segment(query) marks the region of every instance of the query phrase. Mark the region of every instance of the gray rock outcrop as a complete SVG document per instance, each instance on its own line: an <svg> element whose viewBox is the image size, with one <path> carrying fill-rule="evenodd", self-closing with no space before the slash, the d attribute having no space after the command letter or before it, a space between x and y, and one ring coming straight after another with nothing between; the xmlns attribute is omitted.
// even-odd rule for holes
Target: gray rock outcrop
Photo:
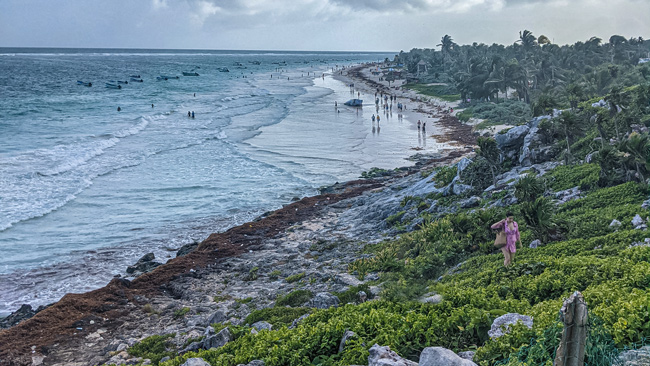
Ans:
<svg viewBox="0 0 650 366"><path fill-rule="evenodd" d="M333 306L338 306L339 302L339 298L332 294L327 292L322 292L315 295L309 302L309 307L312 307L320 309L325 309L329 308Z"/></svg>
<svg viewBox="0 0 650 366"><path fill-rule="evenodd" d="M419 366L476 366L476 364L472 361L462 358L450 350L442 347L427 347L421 353L419 361Z"/></svg>
<svg viewBox="0 0 650 366"><path fill-rule="evenodd" d="M191 359L187 359L186 362L181 365L182 366L210 366L210 364L203 359L201 358L189 358Z"/></svg>
<svg viewBox="0 0 650 366"><path fill-rule="evenodd" d="M203 341L202 348L207 350L213 348L218 348L223 346L232 340L232 336L228 328L226 327L216 334L206 337Z"/></svg>
<svg viewBox="0 0 650 366"><path fill-rule="evenodd" d="M398 355L387 346L379 346L377 343L370 348L369 353L368 362L368 366L418 366L418 363L408 360L403 358Z"/></svg>
<svg viewBox="0 0 650 366"><path fill-rule="evenodd" d="M260 321L253 323L251 326L254 328L259 331L264 330L270 330L272 329L272 325L269 323L265 321Z"/></svg>
<svg viewBox="0 0 650 366"><path fill-rule="evenodd" d="M490 329L487 334L493 339L500 337L509 332L510 325L518 323L520 321L529 328L532 328L533 324L533 319L529 316L523 315L516 313L509 313L499 317L495 319Z"/></svg>
<svg viewBox="0 0 650 366"><path fill-rule="evenodd" d="M618 358L618 362L611 365L614 366L650 366L650 346L645 346L638 349L621 352Z"/></svg>

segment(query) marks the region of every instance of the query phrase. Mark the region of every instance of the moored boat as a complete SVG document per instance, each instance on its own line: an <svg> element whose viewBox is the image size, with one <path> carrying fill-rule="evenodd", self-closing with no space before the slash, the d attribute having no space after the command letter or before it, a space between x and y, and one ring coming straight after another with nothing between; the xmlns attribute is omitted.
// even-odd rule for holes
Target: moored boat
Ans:
<svg viewBox="0 0 650 366"><path fill-rule="evenodd" d="M87 82L79 81L78 79L77 84L80 85L86 86L91 88L92 84L91 82Z"/></svg>
<svg viewBox="0 0 650 366"><path fill-rule="evenodd" d="M141 76L139 75L130 75L130 78L139 79L141 79Z"/></svg>
<svg viewBox="0 0 650 366"><path fill-rule="evenodd" d="M121 89L122 87L121 85L108 82L105 83L106 88L117 89Z"/></svg>
<svg viewBox="0 0 650 366"><path fill-rule="evenodd" d="M135 82L143 82L143 79L139 78L132 77L131 76L130 81Z"/></svg>
<svg viewBox="0 0 650 366"><path fill-rule="evenodd" d="M174 79L179 79L179 76L173 76L165 75L161 75L159 76L165 79L165 80Z"/></svg>
<svg viewBox="0 0 650 366"><path fill-rule="evenodd" d="M199 74L195 72L182 72L183 76L199 76Z"/></svg>
<svg viewBox="0 0 650 366"><path fill-rule="evenodd" d="M216 69L220 72L229 72L229 69L225 67L220 67L222 68L218 68Z"/></svg>
<svg viewBox="0 0 650 366"><path fill-rule="evenodd" d="M359 99L352 99L344 103L345 105L350 106L357 107L361 107L363 102L363 100Z"/></svg>

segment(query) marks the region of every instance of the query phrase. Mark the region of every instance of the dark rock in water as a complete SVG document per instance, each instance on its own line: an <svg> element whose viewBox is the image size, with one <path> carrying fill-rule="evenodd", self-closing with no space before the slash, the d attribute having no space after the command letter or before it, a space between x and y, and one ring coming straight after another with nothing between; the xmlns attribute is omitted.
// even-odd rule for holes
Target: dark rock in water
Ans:
<svg viewBox="0 0 650 366"><path fill-rule="evenodd" d="M176 255L176 257L180 257L188 254L198 247L199 243L198 242L194 242L192 243L183 245L177 252Z"/></svg>
<svg viewBox="0 0 650 366"><path fill-rule="evenodd" d="M19 309L12 313L8 316L0 321L0 329L7 328L11 327L19 323L32 317L37 313L46 308L46 306L41 306L35 310L32 309L31 305L27 304L23 304Z"/></svg>
<svg viewBox="0 0 650 366"><path fill-rule="evenodd" d="M141 257L135 265L127 267L126 273L131 274L138 272L146 273L152 270L158 266L162 265L162 263L154 262L155 257L153 253L149 253Z"/></svg>

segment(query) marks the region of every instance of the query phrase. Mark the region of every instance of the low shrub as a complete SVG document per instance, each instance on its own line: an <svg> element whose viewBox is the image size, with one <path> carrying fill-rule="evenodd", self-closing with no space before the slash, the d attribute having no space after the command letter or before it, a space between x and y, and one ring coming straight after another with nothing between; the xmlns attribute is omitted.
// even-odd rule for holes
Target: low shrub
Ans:
<svg viewBox="0 0 650 366"><path fill-rule="evenodd" d="M278 297L276 300L276 306L288 306L295 307L300 306L307 302L314 296L312 292L308 290L296 290L283 296Z"/></svg>

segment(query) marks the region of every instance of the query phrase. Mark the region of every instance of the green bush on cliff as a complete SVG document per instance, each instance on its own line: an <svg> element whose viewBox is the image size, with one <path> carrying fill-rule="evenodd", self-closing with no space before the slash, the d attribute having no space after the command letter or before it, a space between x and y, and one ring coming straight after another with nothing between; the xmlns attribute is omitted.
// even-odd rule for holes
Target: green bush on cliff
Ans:
<svg viewBox="0 0 650 366"><path fill-rule="evenodd" d="M272 308L267 308L253 311L252 313L247 316L244 322L248 324L252 324L259 321L265 321L273 325L274 329L284 325L289 326L296 319L305 314L310 312L312 308L298 308L276 307Z"/></svg>
<svg viewBox="0 0 650 366"><path fill-rule="evenodd" d="M151 336L146 338L140 342L127 349L128 354L135 357L140 357L151 360L153 364L158 364L161 359L166 356L173 357L176 355L175 349L168 340L176 335L172 334L158 335Z"/></svg>
<svg viewBox="0 0 650 366"><path fill-rule="evenodd" d="M285 295L281 296L276 299L276 306L288 306L295 307L300 306L307 302L314 296L312 292L308 290L295 290Z"/></svg>

